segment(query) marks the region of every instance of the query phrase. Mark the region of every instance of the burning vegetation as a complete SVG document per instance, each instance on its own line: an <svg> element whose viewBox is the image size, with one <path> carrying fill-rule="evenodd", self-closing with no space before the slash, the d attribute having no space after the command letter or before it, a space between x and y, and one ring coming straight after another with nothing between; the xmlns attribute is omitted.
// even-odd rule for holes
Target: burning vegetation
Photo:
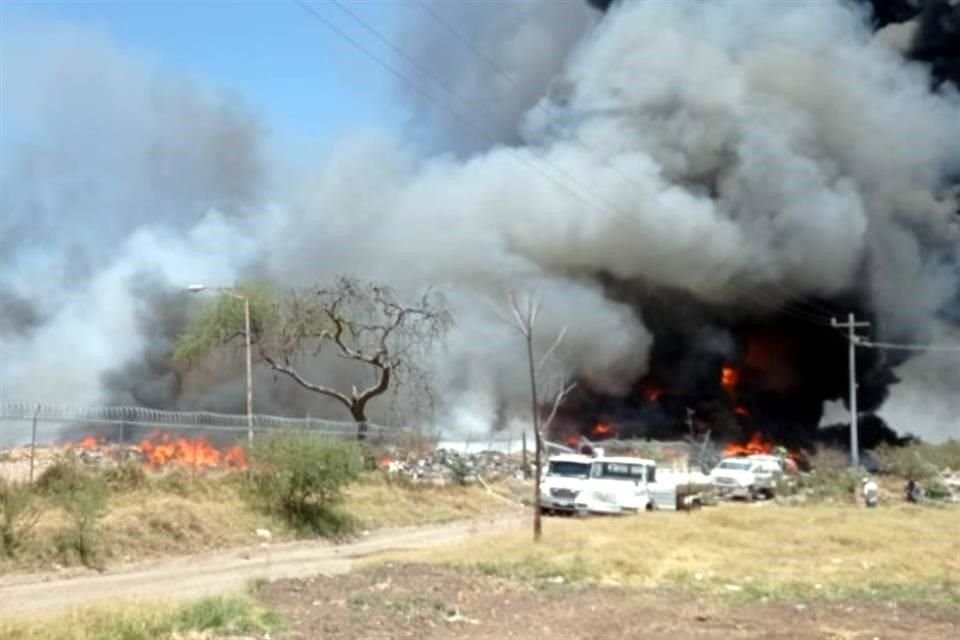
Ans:
<svg viewBox="0 0 960 640"><path fill-rule="evenodd" d="M141 440L137 445L125 446L110 442L100 436L87 436L75 443L69 443L64 446L70 450L97 451L108 457L131 459L139 459L146 466L155 470L166 468L211 469L236 470L249 468L245 450L239 445L217 446L204 436L184 437L174 436L165 432L154 432Z"/></svg>

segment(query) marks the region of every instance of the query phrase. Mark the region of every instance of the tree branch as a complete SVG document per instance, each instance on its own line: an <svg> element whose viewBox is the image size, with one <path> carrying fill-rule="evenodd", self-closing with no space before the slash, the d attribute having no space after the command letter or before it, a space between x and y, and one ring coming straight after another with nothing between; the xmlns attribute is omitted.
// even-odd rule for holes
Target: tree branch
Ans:
<svg viewBox="0 0 960 640"><path fill-rule="evenodd" d="M545 352L536 367L536 370L539 372L552 354L560 345L568 328L564 327L562 329L553 343Z"/></svg>
<svg viewBox="0 0 960 640"><path fill-rule="evenodd" d="M347 396L336 390L325 386L310 382L301 376L293 367L289 365L289 360L286 365L265 354L262 354L265 360L271 367L275 371L285 374L301 386L306 389L334 399L340 402L349 408L352 406L351 399Z"/></svg>
<svg viewBox="0 0 960 640"><path fill-rule="evenodd" d="M568 385L561 386L561 389L555 395L550 412L545 420L541 424L541 432L546 433L549 429L558 412L560 406L571 391L576 388L577 384L578 383L574 382Z"/></svg>
<svg viewBox="0 0 960 640"><path fill-rule="evenodd" d="M392 375L392 371L390 367L382 367L377 382L373 385L365 389L358 394L354 391L354 396L356 400L364 404L371 398L381 394L388 389Z"/></svg>

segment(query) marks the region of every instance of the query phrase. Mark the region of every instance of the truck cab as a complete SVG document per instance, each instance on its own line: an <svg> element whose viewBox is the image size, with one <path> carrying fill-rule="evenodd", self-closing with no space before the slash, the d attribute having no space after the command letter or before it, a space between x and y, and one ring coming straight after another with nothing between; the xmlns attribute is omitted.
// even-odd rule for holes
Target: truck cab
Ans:
<svg viewBox="0 0 960 640"><path fill-rule="evenodd" d="M753 455L749 456L724 458L710 473L711 483L720 496L753 500L759 497L772 497L776 480L784 471L783 461L775 456L765 455Z"/></svg>
<svg viewBox="0 0 960 640"><path fill-rule="evenodd" d="M549 458L547 467L541 480L540 493L540 508L543 513L565 513L572 514L576 512L575 500L589 478L593 457L577 454L560 454Z"/></svg>

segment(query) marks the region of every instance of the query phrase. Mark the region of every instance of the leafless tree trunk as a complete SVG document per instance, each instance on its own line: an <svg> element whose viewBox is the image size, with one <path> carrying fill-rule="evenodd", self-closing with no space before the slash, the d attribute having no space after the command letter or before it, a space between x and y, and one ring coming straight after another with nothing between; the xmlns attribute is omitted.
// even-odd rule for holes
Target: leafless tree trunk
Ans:
<svg viewBox="0 0 960 640"><path fill-rule="evenodd" d="M544 367L561 343L565 334L565 329L560 332L552 344L538 361L535 357L534 338L537 318L541 307L540 303L532 294L527 296L525 304L521 304L514 292L510 292L509 298L513 319L505 321L519 331L525 341L531 392L531 412L535 444L534 449L534 508L533 533L534 541L539 541L542 536L542 525L540 501L540 494L543 458L544 433L556 416L558 410L564 399L574 386L561 383L553 395L551 409L545 421L540 418L540 396L538 388L538 377Z"/></svg>

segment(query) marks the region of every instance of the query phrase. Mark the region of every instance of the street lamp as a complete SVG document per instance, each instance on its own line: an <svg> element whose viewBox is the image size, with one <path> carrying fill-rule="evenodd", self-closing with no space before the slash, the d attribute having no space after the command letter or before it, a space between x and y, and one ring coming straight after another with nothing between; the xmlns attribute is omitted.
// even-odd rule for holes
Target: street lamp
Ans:
<svg viewBox="0 0 960 640"><path fill-rule="evenodd" d="M247 436L249 445L252 449L253 441L253 387L250 315L250 302L247 296L239 294L233 289L226 287L208 287L202 284L191 284L186 289L192 293L200 293L208 289L222 293L236 299L242 300L244 304L244 312L245 328L244 332L246 361L246 408L248 429Z"/></svg>

